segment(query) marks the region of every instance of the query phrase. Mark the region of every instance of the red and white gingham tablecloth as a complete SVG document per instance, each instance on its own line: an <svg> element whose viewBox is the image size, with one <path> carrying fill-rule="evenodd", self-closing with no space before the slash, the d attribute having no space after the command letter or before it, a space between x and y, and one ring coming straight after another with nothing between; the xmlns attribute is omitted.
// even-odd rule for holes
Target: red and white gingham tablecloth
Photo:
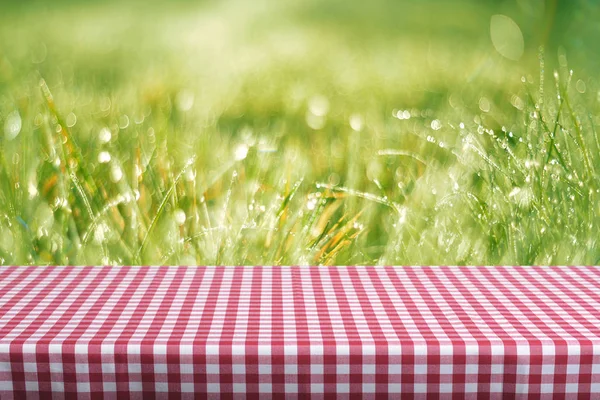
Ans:
<svg viewBox="0 0 600 400"><path fill-rule="evenodd" d="M600 268L589 267L0 267L0 396L1 400L32 398L140 398L269 397L303 398L309 393L314 397L398 397L399 393L420 397L485 398L595 397L600 398Z"/></svg>

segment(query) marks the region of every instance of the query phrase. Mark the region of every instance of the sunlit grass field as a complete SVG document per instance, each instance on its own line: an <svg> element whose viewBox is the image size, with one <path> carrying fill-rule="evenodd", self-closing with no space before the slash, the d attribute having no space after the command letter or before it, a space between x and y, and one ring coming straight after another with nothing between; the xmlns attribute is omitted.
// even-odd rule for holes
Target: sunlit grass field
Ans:
<svg viewBox="0 0 600 400"><path fill-rule="evenodd" d="M600 7L592 1L384 1L305 0L301 1L53 1L0 2L0 264L591 264L600 264Z"/></svg>

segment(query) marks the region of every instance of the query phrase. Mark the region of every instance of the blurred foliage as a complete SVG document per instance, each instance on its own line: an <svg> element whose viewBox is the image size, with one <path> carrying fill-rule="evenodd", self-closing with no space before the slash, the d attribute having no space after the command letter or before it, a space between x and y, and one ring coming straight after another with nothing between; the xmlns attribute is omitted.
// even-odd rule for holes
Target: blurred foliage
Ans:
<svg viewBox="0 0 600 400"><path fill-rule="evenodd" d="M1 3L0 32L0 264L528 264L599 264L598 231L600 219L599 58L597 50L599 6L590 0L421 1L262 0L252 1L30 1Z"/></svg>

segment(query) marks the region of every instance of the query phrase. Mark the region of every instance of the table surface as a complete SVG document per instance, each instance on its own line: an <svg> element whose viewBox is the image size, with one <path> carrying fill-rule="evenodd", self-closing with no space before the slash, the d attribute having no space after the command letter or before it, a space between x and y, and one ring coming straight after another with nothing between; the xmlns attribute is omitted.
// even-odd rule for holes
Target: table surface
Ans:
<svg viewBox="0 0 600 400"><path fill-rule="evenodd" d="M53 394L55 398L139 398L146 397L193 398L194 393L255 397L262 395L297 397L310 392L315 397L362 393L364 398L399 392L424 396L428 394L498 397L508 394L539 397L553 393L589 395L600 392L600 267L225 267L17 267L0 267L0 399L23 398L26 392L35 397Z"/></svg>

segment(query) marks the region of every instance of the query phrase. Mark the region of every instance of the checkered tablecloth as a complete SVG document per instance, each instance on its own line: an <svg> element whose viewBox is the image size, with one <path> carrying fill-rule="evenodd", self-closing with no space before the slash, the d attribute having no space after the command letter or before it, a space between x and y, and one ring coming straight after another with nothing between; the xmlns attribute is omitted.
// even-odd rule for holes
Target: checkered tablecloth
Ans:
<svg viewBox="0 0 600 400"><path fill-rule="evenodd" d="M1 400L33 398L193 398L197 396L303 398L308 392L314 397L385 397L400 393L424 397L482 398L574 396L600 398L600 268L587 267L258 267L0 267L0 396Z"/></svg>

